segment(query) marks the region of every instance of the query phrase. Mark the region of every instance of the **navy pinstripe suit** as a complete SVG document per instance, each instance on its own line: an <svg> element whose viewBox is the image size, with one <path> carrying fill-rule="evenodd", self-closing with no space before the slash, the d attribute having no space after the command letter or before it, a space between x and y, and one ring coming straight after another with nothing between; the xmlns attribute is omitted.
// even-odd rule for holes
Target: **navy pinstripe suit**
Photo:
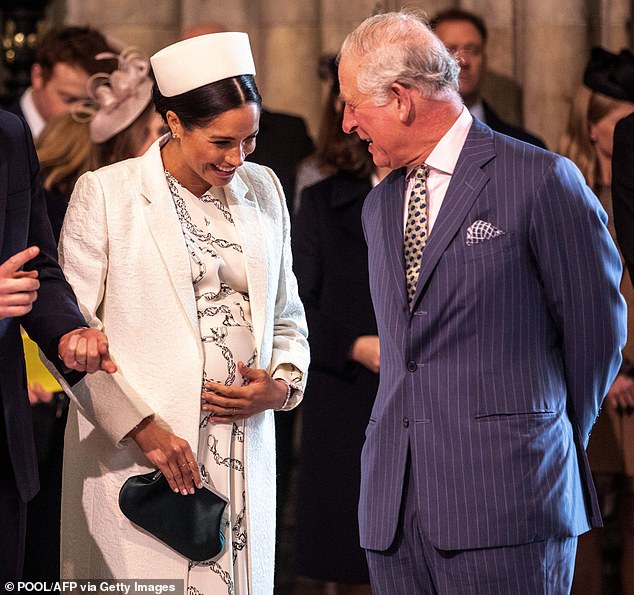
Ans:
<svg viewBox="0 0 634 595"><path fill-rule="evenodd" d="M362 547L382 551L390 547L395 537L409 452L421 528L435 547L451 550L523 544L552 537L574 536L601 522L584 448L603 398L618 369L625 336L625 306L618 289L621 272L620 258L605 226L606 215L570 160L499 134L474 119L426 247L412 313L407 306L403 260L403 225L404 169L395 171L370 193L364 205L363 220L369 251L370 284L381 342L381 377L362 455L362 480L359 515ZM473 245L466 245L467 228L477 220L489 222L505 234Z"/></svg>

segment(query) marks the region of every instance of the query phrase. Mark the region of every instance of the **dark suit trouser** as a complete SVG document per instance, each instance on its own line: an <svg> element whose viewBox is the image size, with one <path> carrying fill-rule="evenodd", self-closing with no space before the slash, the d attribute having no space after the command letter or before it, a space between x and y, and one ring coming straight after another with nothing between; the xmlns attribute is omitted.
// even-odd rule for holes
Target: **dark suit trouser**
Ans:
<svg viewBox="0 0 634 595"><path fill-rule="evenodd" d="M21 578L23 566L25 543L27 506L20 496L16 486L14 474L8 451L7 439L4 427L4 419L0 412L0 585L4 585L5 581L14 581Z"/></svg>
<svg viewBox="0 0 634 595"><path fill-rule="evenodd" d="M573 574L577 538L554 539L515 546L465 550L439 550L427 539L418 523L416 494L409 461L404 496L395 541L387 551L366 550L370 573L373 595L565 595L569 593Z"/></svg>

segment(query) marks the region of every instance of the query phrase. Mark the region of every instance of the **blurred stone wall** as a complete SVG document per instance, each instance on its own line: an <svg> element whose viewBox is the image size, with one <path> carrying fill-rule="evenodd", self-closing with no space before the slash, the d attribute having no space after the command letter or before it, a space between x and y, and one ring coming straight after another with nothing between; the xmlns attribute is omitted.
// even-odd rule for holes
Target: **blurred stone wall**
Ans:
<svg viewBox="0 0 634 595"><path fill-rule="evenodd" d="M398 9L402 3L393 0L167 0L54 0L55 13L69 23L90 23L126 44L135 44L149 53L177 39L181 27L211 20L222 22L227 28L247 31L251 36L258 72L258 82L268 108L303 114L314 134L318 124L323 89L317 75L317 61L321 52L335 52L348 31L374 11ZM545 139L550 148L556 148L564 127L569 106L591 46L600 44L613 51L630 45L631 0L408 0L405 6L422 9L430 15L443 8L462 7L483 15L490 30L488 52L490 73L484 93L505 119L525 126Z"/></svg>

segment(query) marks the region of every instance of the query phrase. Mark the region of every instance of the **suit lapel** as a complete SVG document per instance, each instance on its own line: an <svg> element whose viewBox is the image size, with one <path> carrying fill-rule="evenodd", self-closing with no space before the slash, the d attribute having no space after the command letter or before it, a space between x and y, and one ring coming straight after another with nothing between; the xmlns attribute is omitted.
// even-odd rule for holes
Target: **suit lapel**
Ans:
<svg viewBox="0 0 634 595"><path fill-rule="evenodd" d="M183 236L180 222L176 213L172 197L165 176L161 174L164 169L160 153L159 140L146 153L141 159L141 193L148 202L144 214L152 237L157 246L171 279L173 285L195 333L199 335L197 312L188 253Z"/></svg>
<svg viewBox="0 0 634 595"><path fill-rule="evenodd" d="M423 253L422 262L412 311L420 298L440 258L454 238L475 201L489 179L488 175L482 170L483 165L495 156L492 131L479 122L475 119L458 160L439 213Z"/></svg>
<svg viewBox="0 0 634 595"><path fill-rule="evenodd" d="M262 343L265 323L267 292L267 248L264 238L260 211L249 188L240 175L239 169L231 183L224 187L225 195L244 254L247 277L249 300L256 344L259 350Z"/></svg>
<svg viewBox="0 0 634 595"><path fill-rule="evenodd" d="M7 204L8 182L8 170L7 157L4 151L0 151L0 255L2 252L5 226L7 222L6 210ZM0 146L8 146L1 131L0 132Z"/></svg>
<svg viewBox="0 0 634 595"><path fill-rule="evenodd" d="M405 270L404 270L403 247L404 236L403 223L403 216L404 196L406 184L405 179L405 169L401 169L390 174L380 186L380 191L384 194L379 198L382 211L383 231L387 263L387 267L392 276L394 289L402 303L407 303Z"/></svg>

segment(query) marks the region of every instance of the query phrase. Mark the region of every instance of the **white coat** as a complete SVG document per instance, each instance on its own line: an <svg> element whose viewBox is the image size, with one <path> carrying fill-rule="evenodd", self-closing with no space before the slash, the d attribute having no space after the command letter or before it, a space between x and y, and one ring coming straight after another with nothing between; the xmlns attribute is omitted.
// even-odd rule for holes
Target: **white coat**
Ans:
<svg viewBox="0 0 634 595"><path fill-rule="evenodd" d="M188 254L165 176L158 141L144 155L81 176L69 204L60 242L60 261L90 326L104 328L119 371L112 376L101 372L88 376L70 390L72 399L65 441L62 518L62 578L117 578L186 579L189 562L129 522L118 509L118 489L129 476L152 470L134 442L123 437L149 414L197 450L203 356ZM305 375L309 360L304 313L292 269L288 215L281 186L271 169L245 162L224 191L244 250L254 333L259 356L258 366L273 373L280 364L292 364ZM246 420L245 456L250 566L250 593L257 595L273 593L275 534L275 446L273 412L269 410Z"/></svg>

